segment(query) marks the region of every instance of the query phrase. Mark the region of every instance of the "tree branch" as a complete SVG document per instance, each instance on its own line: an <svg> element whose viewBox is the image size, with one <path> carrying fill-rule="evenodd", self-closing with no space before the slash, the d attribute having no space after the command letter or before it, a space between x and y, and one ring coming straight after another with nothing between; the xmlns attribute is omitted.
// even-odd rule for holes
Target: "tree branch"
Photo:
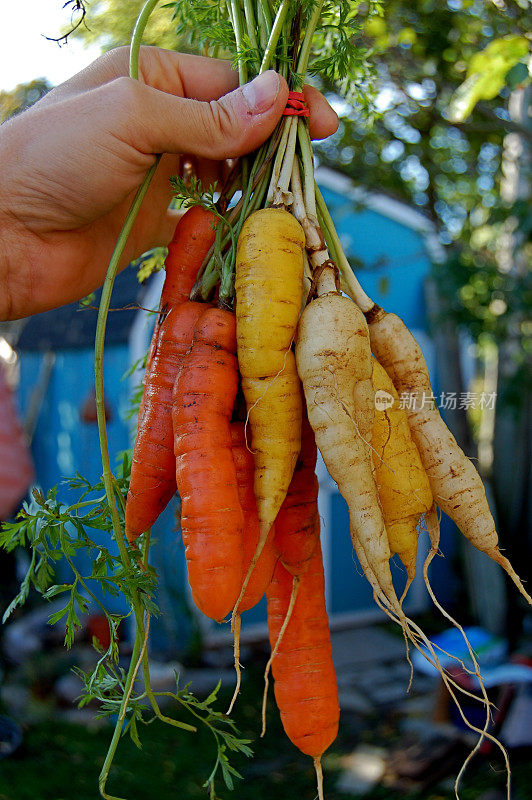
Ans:
<svg viewBox="0 0 532 800"><path fill-rule="evenodd" d="M63 10L69 6L72 6L71 19L71 27L69 31L61 36L56 38L52 37L44 36L45 40L57 42L61 47L61 44L67 44L69 36L77 30L81 25L85 24L85 19L87 14L87 10L85 4L85 0L67 0L63 5ZM78 18L74 23L74 17L77 12L81 12Z"/></svg>

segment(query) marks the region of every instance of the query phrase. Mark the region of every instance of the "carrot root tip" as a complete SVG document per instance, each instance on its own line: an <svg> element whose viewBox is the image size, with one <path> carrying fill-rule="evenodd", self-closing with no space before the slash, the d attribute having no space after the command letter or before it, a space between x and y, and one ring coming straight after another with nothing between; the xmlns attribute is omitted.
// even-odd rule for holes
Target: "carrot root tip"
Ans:
<svg viewBox="0 0 532 800"><path fill-rule="evenodd" d="M316 774L317 782L317 786L318 796L319 800L324 800L323 778L323 774L321 762L321 757L319 756L314 758L314 765Z"/></svg>

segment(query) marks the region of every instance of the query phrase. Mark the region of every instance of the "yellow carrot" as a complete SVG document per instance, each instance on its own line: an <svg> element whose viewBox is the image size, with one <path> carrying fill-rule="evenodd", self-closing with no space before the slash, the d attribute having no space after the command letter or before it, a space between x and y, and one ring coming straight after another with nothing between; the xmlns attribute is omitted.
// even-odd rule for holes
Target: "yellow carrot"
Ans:
<svg viewBox="0 0 532 800"><path fill-rule="evenodd" d="M499 550L497 533L482 481L471 461L466 457L442 419L435 404L431 402L432 392L428 370L419 346L401 319L394 314L387 313L379 307L374 307L367 315L373 352L392 380L398 393L408 395L409 401L406 405L409 425L432 489L435 502L457 525L461 531L472 544L502 566L512 579L523 596L532 604L532 598L526 591L510 562Z"/></svg>
<svg viewBox="0 0 532 800"><path fill-rule="evenodd" d="M300 225L288 211L270 208L257 211L246 220L238 240L235 279L238 358L248 413L248 433L255 460L254 486L259 520L259 542L244 583L245 587L288 489L300 448L302 407L298 376L291 347L300 311L302 291L304 236Z"/></svg>
<svg viewBox="0 0 532 800"><path fill-rule="evenodd" d="M398 395L391 380L381 365L373 359L373 385L375 392L375 416L373 428L372 451L379 497L384 517L391 553L397 553L406 568L409 586L415 574L418 536L416 529L422 515L430 511L433 500L429 482L416 447L412 439L405 410L401 407Z"/></svg>

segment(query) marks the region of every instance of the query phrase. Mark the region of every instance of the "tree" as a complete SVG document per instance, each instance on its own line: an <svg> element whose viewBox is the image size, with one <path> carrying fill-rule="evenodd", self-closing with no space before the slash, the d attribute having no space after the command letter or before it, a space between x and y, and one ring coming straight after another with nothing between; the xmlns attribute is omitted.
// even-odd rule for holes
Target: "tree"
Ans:
<svg viewBox="0 0 532 800"><path fill-rule="evenodd" d="M13 115L26 109L43 97L52 87L46 80L40 79L36 79L28 83L18 85L11 92L0 91L0 122L3 122Z"/></svg>
<svg viewBox="0 0 532 800"><path fill-rule="evenodd" d="M135 22L144 4L144 0L130 0L126 4L120 0L93 0L87 7L87 13L83 24L78 27L72 34L75 38L79 38L87 44L99 44L103 50L129 44ZM172 22L172 10L161 3L152 14L144 35L144 43L169 48L176 48L178 41Z"/></svg>

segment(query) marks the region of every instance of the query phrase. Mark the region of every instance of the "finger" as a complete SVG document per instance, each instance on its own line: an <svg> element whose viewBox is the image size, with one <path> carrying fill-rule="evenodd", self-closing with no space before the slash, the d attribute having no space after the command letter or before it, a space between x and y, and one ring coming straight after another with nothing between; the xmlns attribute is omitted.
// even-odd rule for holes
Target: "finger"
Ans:
<svg viewBox="0 0 532 800"><path fill-rule="evenodd" d="M260 75L251 82L210 103L186 98L176 97L128 79L119 79L101 90L105 95L106 103L115 109L116 126L112 131L117 138L130 144L140 153L188 153L204 158L219 160L242 155L259 147L272 132L285 107L288 91L286 80L271 70Z"/></svg>
<svg viewBox="0 0 532 800"><path fill-rule="evenodd" d="M139 74L141 81L152 87L170 94L205 101L216 99L233 90L238 84L238 73L232 69L230 61L180 53L156 47L143 46L140 51L139 60ZM129 76L129 47L119 47L105 53L84 69L48 93L45 99L47 103L56 102L70 96L95 89L119 78Z"/></svg>
<svg viewBox="0 0 532 800"><path fill-rule="evenodd" d="M316 89L308 84L303 87L304 96L310 110L309 125L310 134L312 139L323 139L335 133L338 127L339 121L338 116L321 93Z"/></svg>
<svg viewBox="0 0 532 800"><path fill-rule="evenodd" d="M202 101L216 100L236 88L238 84L238 76L228 60L210 58L181 53L156 47L143 46L140 51L139 68L141 80L149 86L175 96L181 96ZM56 102L69 96L94 89L118 79L129 75L129 47L119 47L105 53L86 68L47 94L39 104ZM303 89L311 114L309 121L312 139L320 139L329 136L338 128L338 117L320 92L307 84Z"/></svg>
<svg viewBox="0 0 532 800"><path fill-rule="evenodd" d="M140 70L145 83L168 93L202 101L216 100L235 89L238 85L238 72L233 69L230 61L174 52L158 48L143 48L141 55ZM176 75L179 77L180 91L175 91Z"/></svg>

